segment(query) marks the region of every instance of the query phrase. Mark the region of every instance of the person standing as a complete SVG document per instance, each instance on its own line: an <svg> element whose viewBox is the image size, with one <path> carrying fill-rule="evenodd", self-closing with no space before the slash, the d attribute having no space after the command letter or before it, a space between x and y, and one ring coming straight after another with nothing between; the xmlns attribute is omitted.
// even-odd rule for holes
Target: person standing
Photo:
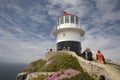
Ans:
<svg viewBox="0 0 120 80"><path fill-rule="evenodd" d="M98 50L96 55L97 61L98 62L106 64L105 63L105 59L103 55L100 50Z"/></svg>
<svg viewBox="0 0 120 80"><path fill-rule="evenodd" d="M86 48L86 49L83 53L82 55L84 59L91 61L93 60L92 54L93 55L90 49L88 48Z"/></svg>

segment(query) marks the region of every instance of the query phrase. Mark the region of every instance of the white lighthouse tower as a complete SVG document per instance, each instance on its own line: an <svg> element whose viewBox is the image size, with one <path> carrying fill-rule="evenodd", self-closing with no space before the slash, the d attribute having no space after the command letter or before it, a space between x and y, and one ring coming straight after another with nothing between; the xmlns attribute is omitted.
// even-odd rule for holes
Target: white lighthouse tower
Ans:
<svg viewBox="0 0 120 80"><path fill-rule="evenodd" d="M62 50L64 48L71 50L69 51L73 51L75 52L79 55L81 55L81 36L83 36L85 32L80 28L79 22L79 18L75 15L66 13L65 11L63 15L58 17L57 26L53 32L53 34L57 39L57 50Z"/></svg>

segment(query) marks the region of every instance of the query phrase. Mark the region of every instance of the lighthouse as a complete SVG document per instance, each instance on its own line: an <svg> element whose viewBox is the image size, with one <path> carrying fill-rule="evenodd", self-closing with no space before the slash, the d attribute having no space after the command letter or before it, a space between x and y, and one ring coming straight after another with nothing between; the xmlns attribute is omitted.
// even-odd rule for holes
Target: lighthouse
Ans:
<svg viewBox="0 0 120 80"><path fill-rule="evenodd" d="M75 14L70 14L66 12L64 12L64 14L58 17L57 21L57 25L55 29L53 30L53 34L57 39L57 50L63 50L64 48L70 51L74 51L77 55L81 55L81 36L83 36L85 32L81 29L79 22L79 20L78 16L74 15Z"/></svg>

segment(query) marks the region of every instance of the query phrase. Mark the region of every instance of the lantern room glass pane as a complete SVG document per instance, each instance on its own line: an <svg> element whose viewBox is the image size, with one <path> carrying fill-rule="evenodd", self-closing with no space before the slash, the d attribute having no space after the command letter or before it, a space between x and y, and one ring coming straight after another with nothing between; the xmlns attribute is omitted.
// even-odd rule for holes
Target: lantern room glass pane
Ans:
<svg viewBox="0 0 120 80"><path fill-rule="evenodd" d="M71 16L71 23L74 23L74 16Z"/></svg>
<svg viewBox="0 0 120 80"><path fill-rule="evenodd" d="M59 27L59 20L58 18L57 24Z"/></svg>
<svg viewBox="0 0 120 80"><path fill-rule="evenodd" d="M78 17L76 17L76 24L78 24Z"/></svg>
<svg viewBox="0 0 120 80"><path fill-rule="evenodd" d="M69 16L65 16L65 23L69 23Z"/></svg>
<svg viewBox="0 0 120 80"><path fill-rule="evenodd" d="M63 17L62 17L60 18L59 19L59 24L63 24Z"/></svg>

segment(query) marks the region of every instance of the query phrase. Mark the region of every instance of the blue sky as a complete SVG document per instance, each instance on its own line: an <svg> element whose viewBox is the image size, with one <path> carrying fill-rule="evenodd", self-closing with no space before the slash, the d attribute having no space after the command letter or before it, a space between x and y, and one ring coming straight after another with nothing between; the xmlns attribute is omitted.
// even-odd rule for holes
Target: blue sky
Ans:
<svg viewBox="0 0 120 80"><path fill-rule="evenodd" d="M106 58L111 59L115 61L120 61L120 9L120 1L118 0L72 0L74 1L66 0L0 0L0 62L7 62L24 63L28 63L32 62L32 61L40 58L44 58L46 52L48 48L55 48L56 46L56 40L54 36L52 34L53 29L56 25L56 21L58 17L58 16L62 15L64 11L68 12L69 13L74 14L78 16L80 21L79 22L81 26L82 29L86 32L84 36L82 37L81 41L83 50L88 47L95 53L99 49L101 50L105 57Z"/></svg>

